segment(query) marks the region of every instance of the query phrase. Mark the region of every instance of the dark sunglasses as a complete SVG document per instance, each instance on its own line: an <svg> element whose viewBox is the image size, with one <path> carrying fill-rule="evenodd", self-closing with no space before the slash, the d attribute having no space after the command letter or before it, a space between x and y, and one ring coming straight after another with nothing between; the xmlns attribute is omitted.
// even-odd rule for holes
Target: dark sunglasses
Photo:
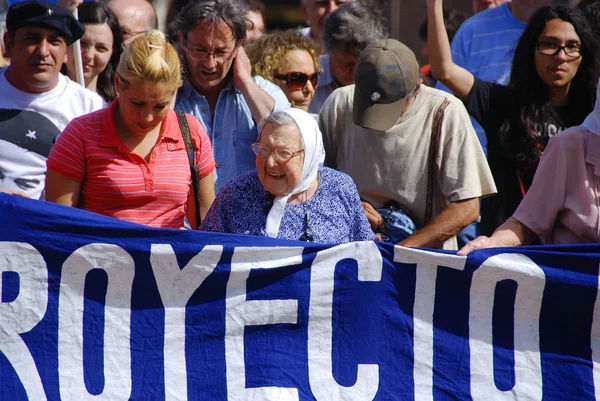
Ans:
<svg viewBox="0 0 600 401"><path fill-rule="evenodd" d="M310 75L304 73L298 72L291 72L283 75L279 74L273 74L274 78L280 79L285 81L287 87L291 90L298 90L302 89L306 85L309 80L314 88L316 88L319 80L320 72L316 72Z"/></svg>

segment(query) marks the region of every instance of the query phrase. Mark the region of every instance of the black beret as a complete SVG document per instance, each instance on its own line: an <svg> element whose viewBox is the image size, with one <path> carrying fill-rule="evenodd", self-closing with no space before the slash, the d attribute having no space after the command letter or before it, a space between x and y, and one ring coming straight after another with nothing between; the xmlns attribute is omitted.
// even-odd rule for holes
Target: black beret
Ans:
<svg viewBox="0 0 600 401"><path fill-rule="evenodd" d="M55 4L37 0L16 3L9 8L6 18L6 27L8 32L13 32L17 29L26 26L38 26L50 28L56 30L65 38L68 46L83 36L85 29L81 23L74 18L73 14L66 9Z"/></svg>

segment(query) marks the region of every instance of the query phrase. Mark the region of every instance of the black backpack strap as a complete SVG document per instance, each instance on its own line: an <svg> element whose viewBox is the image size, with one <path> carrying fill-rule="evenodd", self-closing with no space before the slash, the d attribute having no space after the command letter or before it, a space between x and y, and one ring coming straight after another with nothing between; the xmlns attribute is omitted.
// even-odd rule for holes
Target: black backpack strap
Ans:
<svg viewBox="0 0 600 401"><path fill-rule="evenodd" d="M200 213L200 204L199 181L200 181L198 168L195 163L195 155L194 146L190 130L185 113L180 111L176 111L177 118L179 123L180 130L181 130L189 160L192 183L192 188L194 196L194 202L196 210L196 221L197 227L200 227L201 218Z"/></svg>

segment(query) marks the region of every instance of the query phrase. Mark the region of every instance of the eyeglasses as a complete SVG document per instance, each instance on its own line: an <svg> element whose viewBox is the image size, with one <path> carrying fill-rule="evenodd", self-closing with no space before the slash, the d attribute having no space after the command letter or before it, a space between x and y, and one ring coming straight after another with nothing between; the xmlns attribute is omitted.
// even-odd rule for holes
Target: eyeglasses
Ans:
<svg viewBox="0 0 600 401"><path fill-rule="evenodd" d="M537 51L541 54L549 56L556 56L563 49L565 53L569 58L578 58L581 56L581 52L580 45L575 43L570 43L562 46L552 42L541 41L536 44Z"/></svg>
<svg viewBox="0 0 600 401"><path fill-rule="evenodd" d="M298 90L303 89L309 80L314 88L317 88L320 72L316 72L310 75L300 72L290 72L284 75L278 74L274 74L273 77L279 79L286 81L286 86L291 90Z"/></svg>
<svg viewBox="0 0 600 401"><path fill-rule="evenodd" d="M295 152L290 149L286 148L279 147L273 148L267 145L259 143L255 143L251 145L251 148L256 155L262 159L266 159L271 153L272 151L276 158L276 159L282 162L286 162L302 152L304 152L304 149Z"/></svg>
<svg viewBox="0 0 600 401"><path fill-rule="evenodd" d="M136 36L136 37L147 33L148 32L147 30L139 31L131 31L121 26L121 31L123 39L124 40L126 40L132 37Z"/></svg>
<svg viewBox="0 0 600 401"><path fill-rule="evenodd" d="M225 49L218 49L212 53L203 48L197 48L192 45L185 38L182 43L188 57L195 60L206 60L211 54L215 61L219 61L220 62L228 60L231 57L235 50L235 47L229 50Z"/></svg>

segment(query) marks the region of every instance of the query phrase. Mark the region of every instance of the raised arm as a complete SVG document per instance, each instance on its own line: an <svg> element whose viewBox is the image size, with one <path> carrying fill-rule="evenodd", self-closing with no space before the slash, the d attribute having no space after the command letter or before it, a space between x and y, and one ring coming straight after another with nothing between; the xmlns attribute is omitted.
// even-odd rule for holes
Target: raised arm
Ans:
<svg viewBox="0 0 600 401"><path fill-rule="evenodd" d="M474 77L472 73L454 63L452 59L450 45L444 24L443 9L443 0L426 0L428 12L428 34L427 39L429 54L429 59L433 76L451 90L455 96L462 100L467 99L474 85Z"/></svg>
<svg viewBox="0 0 600 401"><path fill-rule="evenodd" d="M237 52L233 67L234 71L233 79L235 87L241 91L249 107L253 117L257 123L271 113L275 106L275 100L266 92L257 85L252 78L251 73L251 65L243 46L239 46Z"/></svg>

